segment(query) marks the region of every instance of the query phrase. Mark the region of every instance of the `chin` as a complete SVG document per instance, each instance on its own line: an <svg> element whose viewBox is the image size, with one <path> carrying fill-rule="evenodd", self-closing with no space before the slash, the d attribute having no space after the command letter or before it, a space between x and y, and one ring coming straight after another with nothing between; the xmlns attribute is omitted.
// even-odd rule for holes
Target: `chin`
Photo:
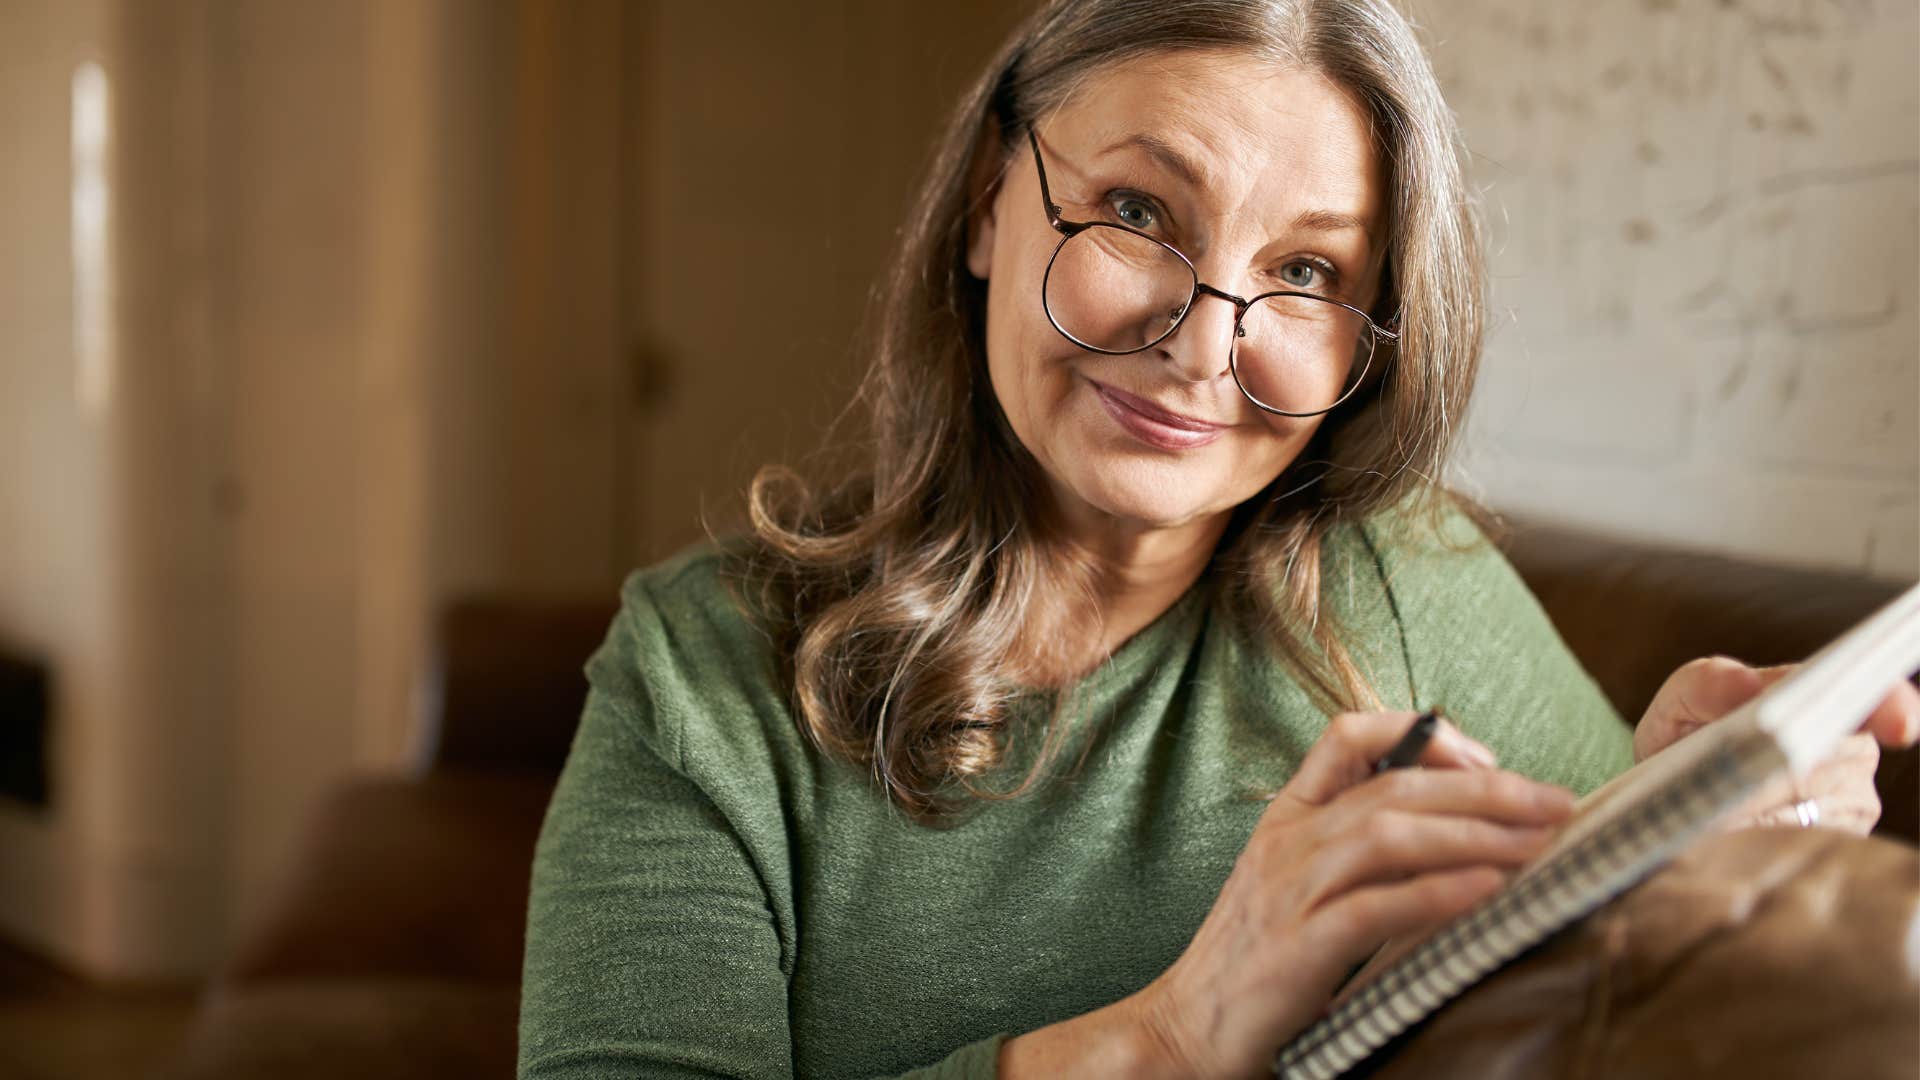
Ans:
<svg viewBox="0 0 1920 1080"><path fill-rule="evenodd" d="M1143 528L1169 528L1183 526L1230 508L1231 503L1205 497L1210 493L1194 478L1179 475L1183 470L1150 467L1146 468L1116 463L1079 478L1072 488L1079 499L1097 512Z"/></svg>

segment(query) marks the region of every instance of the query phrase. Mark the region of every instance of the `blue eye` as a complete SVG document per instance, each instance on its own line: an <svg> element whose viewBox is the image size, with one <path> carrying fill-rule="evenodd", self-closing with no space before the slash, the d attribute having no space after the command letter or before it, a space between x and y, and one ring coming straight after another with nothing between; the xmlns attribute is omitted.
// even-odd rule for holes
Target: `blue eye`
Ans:
<svg viewBox="0 0 1920 1080"><path fill-rule="evenodd" d="M1136 230L1149 231L1158 224L1159 216L1153 204L1147 201L1133 196L1121 195L1110 198L1110 205L1120 222Z"/></svg>
<svg viewBox="0 0 1920 1080"><path fill-rule="evenodd" d="M1304 290L1325 288L1330 285L1335 274L1331 266L1318 260L1296 259L1281 267L1279 276L1285 288Z"/></svg>

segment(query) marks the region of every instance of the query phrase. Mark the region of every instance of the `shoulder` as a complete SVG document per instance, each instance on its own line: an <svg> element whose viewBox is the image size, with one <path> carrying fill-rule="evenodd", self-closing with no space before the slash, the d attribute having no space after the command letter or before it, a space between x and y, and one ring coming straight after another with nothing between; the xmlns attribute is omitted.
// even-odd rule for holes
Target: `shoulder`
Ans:
<svg viewBox="0 0 1920 1080"><path fill-rule="evenodd" d="M629 706L668 761L684 766L689 744L705 742L717 728L761 727L754 715L785 712L773 643L749 614L730 577L734 540L700 541L654 565L632 571L622 584L620 608L603 644L587 663L587 676L594 691Z"/></svg>
<svg viewBox="0 0 1920 1080"><path fill-rule="evenodd" d="M1479 521L1489 516L1461 498L1440 488L1418 491L1394 504L1338 523L1325 532L1319 551L1323 599L1338 608L1357 603L1364 607L1386 595L1456 590L1469 579L1512 570Z"/></svg>
<svg viewBox="0 0 1920 1080"><path fill-rule="evenodd" d="M1462 496L1438 487L1419 490L1397 503L1373 512L1349 525L1356 538L1378 552L1381 557L1400 562L1434 559L1449 561L1499 554L1482 522L1489 516Z"/></svg>
<svg viewBox="0 0 1920 1080"><path fill-rule="evenodd" d="M621 589L622 617L634 631L646 633L653 644L668 651L723 643L731 645L753 638L763 638L734 587L730 576L737 539L702 540L651 566L631 571Z"/></svg>
<svg viewBox="0 0 1920 1080"><path fill-rule="evenodd" d="M1458 659L1470 653L1492 655L1514 649L1559 642L1535 597L1489 534L1491 517L1458 495L1430 488L1389 507L1330 530L1323 551L1323 595L1337 612L1352 611L1359 626L1394 627L1411 666L1418 669L1422 653Z"/></svg>
<svg viewBox="0 0 1920 1080"><path fill-rule="evenodd" d="M1328 540L1329 565L1369 564L1381 584L1400 607L1444 607L1531 604L1531 595L1488 532L1490 516L1460 496L1438 488L1427 489L1330 532Z"/></svg>
<svg viewBox="0 0 1920 1080"><path fill-rule="evenodd" d="M1484 516L1456 496L1436 491L1423 499L1391 508L1355 524L1347 545L1373 561L1384 593L1399 626L1417 701L1444 703L1456 721L1499 754L1504 767L1585 792L1631 763L1630 731L1567 647L1540 604L1478 519Z"/></svg>

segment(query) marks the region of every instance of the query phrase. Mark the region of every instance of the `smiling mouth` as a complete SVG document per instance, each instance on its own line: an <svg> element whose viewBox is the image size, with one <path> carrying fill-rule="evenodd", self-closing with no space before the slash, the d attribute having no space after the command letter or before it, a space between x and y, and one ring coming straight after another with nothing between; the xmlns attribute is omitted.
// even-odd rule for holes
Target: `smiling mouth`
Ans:
<svg viewBox="0 0 1920 1080"><path fill-rule="evenodd" d="M1170 412L1134 396L1088 380L1103 408L1119 427L1139 443L1158 450L1175 452L1194 449L1216 441L1227 428Z"/></svg>
<svg viewBox="0 0 1920 1080"><path fill-rule="evenodd" d="M1097 390L1144 417L1161 425L1195 433L1206 433L1217 432L1225 426L1200 420L1169 411L1146 400L1094 381Z"/></svg>

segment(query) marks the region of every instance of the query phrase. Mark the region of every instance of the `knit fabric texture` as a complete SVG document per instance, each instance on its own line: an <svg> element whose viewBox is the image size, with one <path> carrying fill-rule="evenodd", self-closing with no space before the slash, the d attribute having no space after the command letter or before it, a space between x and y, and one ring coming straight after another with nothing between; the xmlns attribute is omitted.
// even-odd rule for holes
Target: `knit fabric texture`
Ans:
<svg viewBox="0 0 1920 1080"><path fill-rule="evenodd" d="M658 1077L993 1077L1003 1040L1102 1007L1146 986L1189 945L1266 805L1257 795L1282 787L1329 720L1274 657L1226 616L1207 577L1070 690L1078 706L1056 779L1018 800L982 803L951 828L925 828L890 806L863 769L825 757L800 734L768 638L741 610L723 582L721 549L705 543L627 578L621 611L586 669L591 687L582 719L544 821L533 866L519 1036L521 1078ZM1391 512L1334 531L1324 545L1323 599L1389 709L1438 705L1512 770L1585 793L1632 764L1630 731L1568 650L1508 563L1462 515L1435 531ZM1036 737L1016 741L1005 766L1010 783L1024 775Z"/></svg>

